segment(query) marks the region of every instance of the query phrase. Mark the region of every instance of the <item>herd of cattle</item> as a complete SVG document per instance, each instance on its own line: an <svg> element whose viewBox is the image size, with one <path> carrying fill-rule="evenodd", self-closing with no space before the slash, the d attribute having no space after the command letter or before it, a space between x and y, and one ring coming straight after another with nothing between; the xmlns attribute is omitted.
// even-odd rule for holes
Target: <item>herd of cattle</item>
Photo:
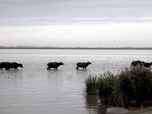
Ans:
<svg viewBox="0 0 152 114"><path fill-rule="evenodd" d="M6 69L4 70L9 70L13 69L14 70L18 70L18 67L23 68L23 65L19 63L15 62L0 62L0 68L1 70ZM60 62L49 62L47 65L47 70L49 70L53 68L55 70L57 70L60 65L64 65L64 63ZM81 68L86 69L89 64L92 64L89 62L79 62L75 65L77 65L77 69Z"/></svg>
<svg viewBox="0 0 152 114"><path fill-rule="evenodd" d="M60 62L50 62L46 65L48 66L47 70L48 70L52 68L55 70L57 70L60 65L64 65L64 63ZM77 69L79 69L79 67L85 69L86 69L89 64L91 64L91 62L79 62L75 65L77 65Z"/></svg>
<svg viewBox="0 0 152 114"><path fill-rule="evenodd" d="M0 66L1 71L4 67L5 70L15 69L13 70L18 70L18 66L19 67L23 68L23 65L19 63L15 62L2 62L1 61Z"/></svg>
<svg viewBox="0 0 152 114"><path fill-rule="evenodd" d="M3 69L8 70L13 69L14 70L18 70L18 67L23 68L23 65L21 63L13 62L0 62L0 69L3 70ZM131 67L142 66L142 67L151 68L152 62L148 63L143 61L137 60L136 61L132 61L131 63ZM51 70L52 69L57 70L60 65L64 65L64 63L62 62L49 62L47 65L47 70ZM89 64L90 66L91 62L78 62L76 65L77 69L82 68L82 69L86 69Z"/></svg>
<svg viewBox="0 0 152 114"><path fill-rule="evenodd" d="M134 61L131 62L131 67L142 66L147 68L151 68L152 62L150 62L150 63L138 60Z"/></svg>

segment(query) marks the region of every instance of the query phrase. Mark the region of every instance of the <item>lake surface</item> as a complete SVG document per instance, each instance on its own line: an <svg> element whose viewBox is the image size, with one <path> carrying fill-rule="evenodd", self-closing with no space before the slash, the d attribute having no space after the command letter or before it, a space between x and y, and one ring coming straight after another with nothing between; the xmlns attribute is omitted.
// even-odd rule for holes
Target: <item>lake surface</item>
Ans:
<svg viewBox="0 0 152 114"><path fill-rule="evenodd" d="M152 62L152 50L61 50L57 50L29 49L0 49L0 62L18 62L23 64L24 68L22 70L20 67L18 71L9 70L11 71L0 70L0 114L97 114L98 104L98 98L94 97L89 97L85 95L85 85L84 80L90 75L95 76L99 76L104 73L108 71L115 73L119 73L123 69L130 66L131 61L136 60L142 60L148 62ZM59 67L58 71L51 70L47 70L47 62L54 62L54 61L58 62L63 61L64 65ZM87 70L76 70L76 63L82 61L86 62L90 61L92 64L88 66Z"/></svg>

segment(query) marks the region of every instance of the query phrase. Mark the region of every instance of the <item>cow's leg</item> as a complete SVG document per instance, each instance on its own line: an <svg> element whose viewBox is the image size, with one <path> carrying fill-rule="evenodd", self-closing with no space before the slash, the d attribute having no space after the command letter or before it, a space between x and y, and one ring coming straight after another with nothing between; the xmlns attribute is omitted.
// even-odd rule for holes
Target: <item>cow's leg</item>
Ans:
<svg viewBox="0 0 152 114"><path fill-rule="evenodd" d="M48 66L47 70L49 70L51 68Z"/></svg>
<svg viewBox="0 0 152 114"><path fill-rule="evenodd" d="M9 68L5 68L5 70L9 70Z"/></svg>
<svg viewBox="0 0 152 114"><path fill-rule="evenodd" d="M77 71L79 69L78 65L77 67Z"/></svg>
<svg viewBox="0 0 152 114"><path fill-rule="evenodd" d="M14 68L14 70L18 70L18 68Z"/></svg>

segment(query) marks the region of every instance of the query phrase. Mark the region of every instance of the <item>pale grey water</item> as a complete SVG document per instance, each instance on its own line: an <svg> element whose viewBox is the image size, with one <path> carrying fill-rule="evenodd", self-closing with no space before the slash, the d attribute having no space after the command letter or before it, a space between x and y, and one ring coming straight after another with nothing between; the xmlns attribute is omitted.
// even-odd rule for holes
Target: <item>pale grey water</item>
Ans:
<svg viewBox="0 0 152 114"><path fill-rule="evenodd" d="M34 50L18 49L20 50L14 49L9 50L7 49L0 49L0 62L18 62L23 64L24 68L22 70L20 67L18 71L12 71L0 70L0 114L72 114L95 114L98 112L96 111L98 102L96 98L90 100L90 98L86 97L84 90L85 90L85 86L84 81L89 75L98 76L103 73L109 71L116 73L118 73L123 69L130 66L130 62L137 59L149 62L152 62L152 50ZM58 71L51 70L49 71L46 70L46 64L52 61L62 61L65 65L59 67ZM80 70L76 71L76 63L80 61L89 61L92 63L86 71Z"/></svg>

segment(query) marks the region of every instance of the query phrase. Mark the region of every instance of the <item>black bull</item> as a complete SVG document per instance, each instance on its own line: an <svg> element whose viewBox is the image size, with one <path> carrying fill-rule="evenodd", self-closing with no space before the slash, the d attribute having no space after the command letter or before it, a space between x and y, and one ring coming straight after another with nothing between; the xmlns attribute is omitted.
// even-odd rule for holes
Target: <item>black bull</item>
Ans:
<svg viewBox="0 0 152 114"><path fill-rule="evenodd" d="M5 70L15 69L13 70L18 70L18 66L19 67L23 68L23 65L15 62L2 62L1 61L0 66L1 71L4 67Z"/></svg>
<svg viewBox="0 0 152 114"><path fill-rule="evenodd" d="M151 68L152 62L150 62L150 63L138 60L136 61L132 61L131 63L131 67L142 66L147 68Z"/></svg>
<svg viewBox="0 0 152 114"><path fill-rule="evenodd" d="M55 70L57 70L60 65L64 65L64 63L60 62L50 62L46 65L48 66L47 70L51 69L52 68Z"/></svg>
<svg viewBox="0 0 152 114"><path fill-rule="evenodd" d="M91 64L91 62L78 62L77 65L77 69L79 69L79 67L85 69L86 69L89 64Z"/></svg>

